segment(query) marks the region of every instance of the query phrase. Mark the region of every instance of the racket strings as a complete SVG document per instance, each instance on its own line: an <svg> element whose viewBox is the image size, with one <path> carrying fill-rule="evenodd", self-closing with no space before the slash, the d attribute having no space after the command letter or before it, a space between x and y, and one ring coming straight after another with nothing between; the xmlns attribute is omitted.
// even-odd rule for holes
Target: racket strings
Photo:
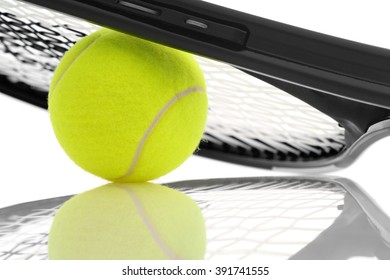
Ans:
<svg viewBox="0 0 390 280"><path fill-rule="evenodd" d="M0 221L0 259L5 260L40 260L47 259L47 243L48 235L52 220L59 207L47 209L39 209L27 215L13 215L5 221Z"/></svg>
<svg viewBox="0 0 390 280"><path fill-rule="evenodd" d="M39 90L47 92L49 88L54 71L64 53L80 39L85 36L86 32L90 33L98 29L98 27L70 17L18 1L12 0L0 0L0 75L7 76L9 80L16 83L21 82Z"/></svg>

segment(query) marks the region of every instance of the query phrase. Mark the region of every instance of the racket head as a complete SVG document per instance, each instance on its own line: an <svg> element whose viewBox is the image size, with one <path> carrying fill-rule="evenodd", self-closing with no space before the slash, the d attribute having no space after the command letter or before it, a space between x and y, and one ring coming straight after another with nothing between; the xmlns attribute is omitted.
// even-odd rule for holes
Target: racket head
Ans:
<svg viewBox="0 0 390 280"><path fill-rule="evenodd" d="M194 199L200 207L205 218L207 235L206 260L256 260L260 258L277 259L340 258L367 257L390 258L390 239L389 216L381 210L369 196L350 180L333 178L285 177L263 177L259 178L242 178L199 180L169 183L165 185L180 191ZM47 259L47 241L51 224L56 212L63 203L73 196L60 197L24 203L0 209L0 259ZM346 238L350 240L364 238L365 242L353 244L349 247L338 248L331 245ZM325 242L318 242L320 236L332 230ZM332 252L326 251L322 248L331 248ZM365 217L359 220L355 217ZM360 229L356 231L356 224Z"/></svg>
<svg viewBox="0 0 390 280"><path fill-rule="evenodd" d="M376 137L371 137L371 133L375 128L367 131L349 143L349 134L338 122L299 99L226 63L197 56L206 79L210 106L207 125L198 154L220 160L269 169L278 168L303 170L307 171L330 170L344 167L352 163L366 147L381 137L387 136L390 132L387 122L377 121L381 123L380 133L375 133ZM0 76L0 91L44 108L47 108L47 95L54 70L65 52L83 37L101 28L101 27L80 19L24 2L12 0L0 0Z"/></svg>

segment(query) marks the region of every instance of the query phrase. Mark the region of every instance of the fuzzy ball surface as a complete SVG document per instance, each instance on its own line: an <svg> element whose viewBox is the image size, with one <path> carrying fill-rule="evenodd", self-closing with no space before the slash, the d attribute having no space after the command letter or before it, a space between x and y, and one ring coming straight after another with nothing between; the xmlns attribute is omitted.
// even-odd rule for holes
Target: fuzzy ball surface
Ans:
<svg viewBox="0 0 390 280"><path fill-rule="evenodd" d="M66 53L55 71L50 90L48 103L51 121L56 137L68 156L78 165L87 171L105 179L116 182L139 182L151 180L166 174L178 167L197 149L204 130L208 110L205 81L201 69L192 55L180 51L107 29L102 29L80 40Z"/></svg>

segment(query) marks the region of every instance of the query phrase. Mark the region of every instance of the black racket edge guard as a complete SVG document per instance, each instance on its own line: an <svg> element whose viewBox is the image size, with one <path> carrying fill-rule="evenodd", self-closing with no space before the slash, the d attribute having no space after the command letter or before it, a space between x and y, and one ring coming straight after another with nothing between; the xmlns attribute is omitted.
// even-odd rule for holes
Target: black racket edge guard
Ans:
<svg viewBox="0 0 390 280"><path fill-rule="evenodd" d="M254 16L202 1L174 0L118 0L26 0L28 2L71 15L126 33L206 57L225 62L237 67L320 91L329 94L390 109L390 50L385 49L330 36ZM146 5L149 9L158 11L157 15L118 5L123 1L140 5ZM180 21L183 17L216 27L202 30L193 26L188 26L187 21ZM221 30L227 32L215 32Z"/></svg>
<svg viewBox="0 0 390 280"><path fill-rule="evenodd" d="M44 109L48 109L47 96L48 95L46 92L37 90L26 84L21 82L14 83L10 81L6 76L0 75L0 92L12 97L13 97Z"/></svg>

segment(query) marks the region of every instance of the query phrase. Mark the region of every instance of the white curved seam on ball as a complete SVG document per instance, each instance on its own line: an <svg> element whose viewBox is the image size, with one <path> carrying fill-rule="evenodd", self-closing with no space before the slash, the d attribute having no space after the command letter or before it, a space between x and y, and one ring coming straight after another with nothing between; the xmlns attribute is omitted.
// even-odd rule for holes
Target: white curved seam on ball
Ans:
<svg viewBox="0 0 390 280"><path fill-rule="evenodd" d="M171 107L181 98L191 94L192 93L200 92L201 93L206 93L204 88L199 86L195 86L178 93L160 110L156 116L153 121L147 129L140 141L134 155L133 160L127 172L122 176L115 179L118 180L130 176L134 172L144 146L149 136L160 120L163 116L169 109Z"/></svg>
<svg viewBox="0 0 390 280"><path fill-rule="evenodd" d="M99 35L79 52L75 58L73 58L73 59L66 68L61 74L54 86L52 91L54 92L56 88L62 79L65 74L70 68L77 59L91 46L100 38L103 36L101 35Z"/></svg>
<svg viewBox="0 0 390 280"><path fill-rule="evenodd" d="M133 191L129 189L124 187L118 186L120 188L124 189L129 195L133 201L138 213L141 218L141 219L150 232L152 237L157 244L164 253L166 255L171 259L173 260L177 260L179 259L177 255L172 251L170 249L161 239L156 229L148 218L148 217L143 208L141 203L134 192Z"/></svg>

